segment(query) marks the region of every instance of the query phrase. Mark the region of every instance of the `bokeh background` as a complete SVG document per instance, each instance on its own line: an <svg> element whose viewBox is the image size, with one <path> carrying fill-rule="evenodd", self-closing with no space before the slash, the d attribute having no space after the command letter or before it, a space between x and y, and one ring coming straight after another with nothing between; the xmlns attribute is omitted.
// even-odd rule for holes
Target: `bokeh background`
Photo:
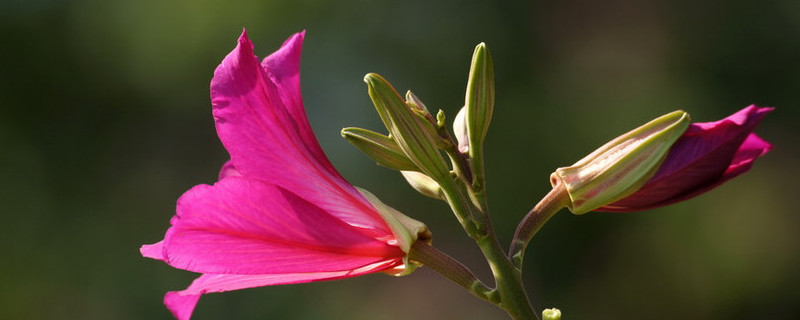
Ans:
<svg viewBox="0 0 800 320"><path fill-rule="evenodd" d="M437 246L467 263L484 279L489 273L478 251L462 233L444 204L415 194L395 172L377 166L338 136L342 126L381 127L361 79L366 72L380 72L400 90L411 89L432 109L442 108L451 118L462 104L471 52L477 43L487 42L496 64L497 104L486 147L490 202L500 239L507 244L519 218L549 190L548 175L554 168L571 164L607 140L664 113L683 107L698 121L714 121L750 104L778 107L764 121L757 132L777 146L751 172L699 198L666 208L633 214L557 214L529 247L524 279L537 309L559 307L569 319L800 319L800 247L797 180L800 86L800 2L795 0L757 1L634 0L496 1L377 1L45 0L1 0L0 7L0 319L171 319L161 302L164 291L184 288L195 275L139 256L138 246L161 239L181 193L197 183L212 183L227 155L215 135L207 89L213 71L246 27L261 57L273 51L293 32L307 30L302 69L302 87L308 115L324 149L344 176L432 228ZM194 319L504 319L505 315L424 268L404 279L375 275L334 282L260 288L203 297Z"/></svg>

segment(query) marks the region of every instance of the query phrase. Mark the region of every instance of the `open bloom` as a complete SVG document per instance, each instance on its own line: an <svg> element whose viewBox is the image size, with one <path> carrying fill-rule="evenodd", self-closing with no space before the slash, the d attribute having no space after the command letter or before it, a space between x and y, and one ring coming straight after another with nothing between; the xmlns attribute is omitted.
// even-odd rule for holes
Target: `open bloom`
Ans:
<svg viewBox="0 0 800 320"><path fill-rule="evenodd" d="M626 212L639 211L662 206L689 199L716 187L725 182L749 170L756 159L765 154L772 148L770 144L752 132L766 114L774 109L751 105L726 118L716 122L692 123L687 130L674 144L656 173L637 191L622 199L594 210L596 211L613 212Z"/></svg>
<svg viewBox="0 0 800 320"><path fill-rule="evenodd" d="M216 69L211 85L213 112L218 136L232 158L220 171L220 180L213 185L197 185L178 199L176 213L163 240L155 244L142 246L141 252L144 256L161 260L176 268L202 273L186 290L166 293L164 302L176 318L188 320L201 294L270 285L298 283L352 277L369 273L401 271L410 246L417 238L429 236L424 225L400 214L349 184L331 165L314 136L304 111L299 87L299 64L304 33L295 34L286 41L280 49L259 63L244 31L236 47Z"/></svg>

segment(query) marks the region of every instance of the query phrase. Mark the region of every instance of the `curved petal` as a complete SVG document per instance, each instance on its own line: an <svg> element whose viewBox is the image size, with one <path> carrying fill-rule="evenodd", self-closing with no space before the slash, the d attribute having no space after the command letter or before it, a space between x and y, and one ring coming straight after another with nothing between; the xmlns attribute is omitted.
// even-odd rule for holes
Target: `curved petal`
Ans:
<svg viewBox="0 0 800 320"><path fill-rule="evenodd" d="M356 269L382 261L401 259L405 254L399 247L386 243L392 238L391 233L384 234L384 238L378 240L345 223L308 201L283 188L258 180L239 177L228 177L211 186L199 185L188 191L178 200L177 213L163 243L165 259L171 266L202 273L259 274L277 274L340 271Z"/></svg>
<svg viewBox="0 0 800 320"><path fill-rule="evenodd" d="M150 245L144 245L140 247L140 253L144 257L160 260L165 262L167 261L164 255L163 246L163 240L158 242Z"/></svg>
<svg viewBox="0 0 800 320"><path fill-rule="evenodd" d="M241 174L235 167L232 162L233 161L227 161L221 168L219 173L218 176L218 180L221 180L229 176L241 176Z"/></svg>
<svg viewBox="0 0 800 320"><path fill-rule="evenodd" d="M723 175L722 181L730 179L749 170L755 160L770 151L773 147L772 145L755 134L750 134L739 149L734 157L730 167L726 171Z"/></svg>
<svg viewBox="0 0 800 320"><path fill-rule="evenodd" d="M299 136L305 146L323 166L331 173L339 175L325 155L314 135L306 114L303 104L300 85L300 61L305 31L293 35L287 39L279 49L264 59L261 64L264 70L270 79L277 87L278 91L287 110L297 127Z"/></svg>
<svg viewBox="0 0 800 320"><path fill-rule="evenodd" d="M733 158L730 165L721 177L712 183L701 186L685 194L677 196L669 200L659 204L659 206L667 205L690 199L712 189L733 178L748 171L752 166L756 159L762 156L772 149L772 145L759 137L755 134L750 134L743 144L737 151Z"/></svg>
<svg viewBox="0 0 800 320"><path fill-rule="evenodd" d="M255 57L252 44L243 33L236 48L227 56L216 70L211 85L213 112L219 137L231 156L231 162L243 176L259 178L278 185L317 205L351 225L370 230L376 236L387 233L388 228L365 199L331 167L328 161L319 149L306 120L298 122L298 118L305 118L304 114L284 102L291 93L281 95L281 90L292 85L293 81L288 80L279 87L264 70ZM278 61L280 57L292 57L291 48L299 53L299 46L290 44L300 40L296 40L285 46L286 51L267 61ZM286 70L276 68L272 78L277 78L276 74L286 75ZM302 108L298 100L296 108Z"/></svg>
<svg viewBox="0 0 800 320"><path fill-rule="evenodd" d="M204 274L193 281L191 285L184 290L168 292L164 298L164 303L178 320L188 320L202 294L228 291L265 286L271 285L292 284L347 278L387 270L402 264L402 260L380 262L354 270L346 271L285 274L234 275L228 274Z"/></svg>
<svg viewBox="0 0 800 320"><path fill-rule="evenodd" d="M200 298L201 294L182 294L181 292L171 291L165 294L164 299L164 303L166 306L177 320L189 320Z"/></svg>

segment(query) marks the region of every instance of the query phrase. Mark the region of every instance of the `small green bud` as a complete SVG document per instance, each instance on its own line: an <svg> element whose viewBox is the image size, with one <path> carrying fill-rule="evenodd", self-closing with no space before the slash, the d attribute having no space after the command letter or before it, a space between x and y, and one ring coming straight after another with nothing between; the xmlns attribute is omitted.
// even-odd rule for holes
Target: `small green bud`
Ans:
<svg viewBox="0 0 800 320"><path fill-rule="evenodd" d="M466 94L465 101L466 112L465 121L469 137L469 144L472 145L482 144L486 135L492 116L495 99L494 75L492 58L484 42L477 45L473 54Z"/></svg>
<svg viewBox="0 0 800 320"><path fill-rule="evenodd" d="M372 131L360 128L349 127L342 129L341 134L345 139L379 164L388 168L398 170L419 170L415 164L409 159L392 138Z"/></svg>
<svg viewBox="0 0 800 320"><path fill-rule="evenodd" d="M430 113L425 105L413 92L409 90L406 94L406 103L411 107L429 114Z"/></svg>
<svg viewBox="0 0 800 320"><path fill-rule="evenodd" d="M364 81L368 84L369 95L390 135L405 154L421 171L435 180L440 181L449 177L449 169L437 146L439 139L435 124L428 119L420 106L410 107L390 84L382 77L373 73L365 75Z"/></svg>
<svg viewBox="0 0 800 320"><path fill-rule="evenodd" d="M638 190L657 171L672 145L687 130L690 120L688 113L681 111L676 111L663 116L612 140L571 166L559 168L551 175L551 184L563 183L570 197L569 209L575 214L582 214L623 198Z"/></svg>
<svg viewBox="0 0 800 320"><path fill-rule="evenodd" d="M542 315L542 319L545 320L560 320L561 318L561 312L560 310L555 308L550 308L552 309L547 309L543 310Z"/></svg>
<svg viewBox="0 0 800 320"><path fill-rule="evenodd" d="M463 120L456 117L454 124L459 151L468 155L472 174L471 185L471 191L479 193L484 193L485 179L483 157L483 144L492 117L495 99L494 72L492 58L485 44L481 42L474 50L465 96ZM464 130L460 129L460 125L465 126L466 138L464 139Z"/></svg>
<svg viewBox="0 0 800 320"><path fill-rule="evenodd" d="M426 175L422 173L415 171L400 171L403 176L412 187L419 192L424 195L436 199L445 200L444 194L442 190L440 185L435 181Z"/></svg>

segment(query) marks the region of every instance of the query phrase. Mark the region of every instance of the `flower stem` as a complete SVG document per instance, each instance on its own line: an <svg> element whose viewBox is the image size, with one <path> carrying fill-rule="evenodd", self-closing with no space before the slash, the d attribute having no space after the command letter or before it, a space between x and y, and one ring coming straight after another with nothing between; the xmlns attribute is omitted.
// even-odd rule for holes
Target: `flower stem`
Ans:
<svg viewBox="0 0 800 320"><path fill-rule="evenodd" d="M494 304L498 304L498 297L494 290L490 289L467 268L456 260L435 248L422 241L418 241L413 244L409 254L409 259L420 263L428 267L459 285L477 297Z"/></svg>
<svg viewBox="0 0 800 320"><path fill-rule="evenodd" d="M563 184L559 181L553 188L522 220L517 228L509 250L509 256L517 269L521 269L525 249L532 238L553 215L568 204L569 196Z"/></svg>
<svg viewBox="0 0 800 320"><path fill-rule="evenodd" d="M515 267L500 245L494 231L486 208L477 208L469 196L465 184L459 183L455 180L439 181L445 198L467 234L475 240L490 266L495 280L496 289L494 289L499 296L499 303L495 304L506 311L513 319L520 320L539 319L531 306L523 285L521 271ZM485 204L484 200L477 203Z"/></svg>

